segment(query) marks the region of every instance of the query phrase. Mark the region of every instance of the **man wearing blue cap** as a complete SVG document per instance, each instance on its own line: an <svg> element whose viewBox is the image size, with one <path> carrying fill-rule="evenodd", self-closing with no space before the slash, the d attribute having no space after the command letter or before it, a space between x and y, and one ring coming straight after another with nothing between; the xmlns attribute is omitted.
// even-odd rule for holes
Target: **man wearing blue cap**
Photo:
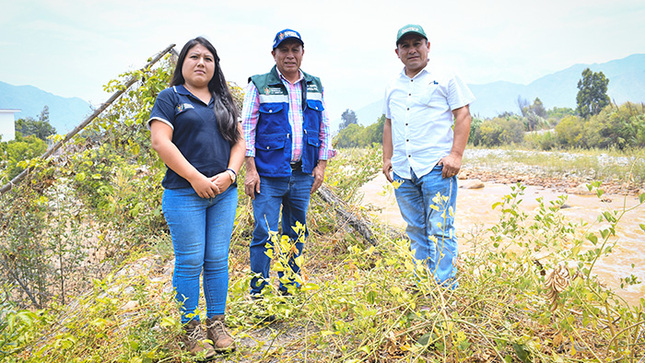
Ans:
<svg viewBox="0 0 645 363"><path fill-rule="evenodd" d="M386 88L384 111L386 118L383 135L383 173L390 182L396 181L395 195L402 215L407 224L406 231L410 240L415 259L425 262L438 283L453 288L457 286L455 264L458 254L454 224L457 190L457 176L470 131L471 117L468 105L475 99L468 87L455 73L429 64L428 56L430 44L423 28L415 24L409 24L398 30L395 51L405 67Z"/></svg>
<svg viewBox="0 0 645 363"><path fill-rule="evenodd" d="M289 263L294 272L299 273L300 268L295 259L302 254L303 240L298 238L297 223L306 226L306 216L310 197L322 184L327 162L335 153L330 144L330 131L323 98L323 88L319 78L301 71L300 67L304 53L304 44L300 34L293 29L284 29L276 34L271 53L276 63L269 73L252 76L246 90L243 111L243 122L246 145L246 168L245 193L253 199L254 229L250 250L251 271L256 274L251 282L251 296L257 299L268 281L271 259L267 254L267 244L271 244L270 233L277 233L281 206L282 210L282 233L295 242L295 250L291 251ZM290 295L289 289L298 288L298 281L287 283L280 281L280 293ZM308 234L305 226L304 237Z"/></svg>

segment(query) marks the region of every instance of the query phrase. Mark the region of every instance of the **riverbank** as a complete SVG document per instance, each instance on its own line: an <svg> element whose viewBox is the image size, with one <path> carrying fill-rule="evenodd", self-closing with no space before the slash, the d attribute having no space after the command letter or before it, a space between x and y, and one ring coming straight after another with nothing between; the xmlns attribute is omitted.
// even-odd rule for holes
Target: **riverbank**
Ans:
<svg viewBox="0 0 645 363"><path fill-rule="evenodd" d="M638 194L643 192L643 185L630 185L611 179L603 181L602 188L605 192L600 199L585 186L594 180L572 173L555 173L544 168L513 162L502 162L496 161L496 165L471 162L485 152L476 149L469 157L459 174L459 189L457 202L456 227L462 255L466 255L473 249L488 244L489 228L497 224L501 215L500 208L493 209L491 205L501 201L504 196L512 192L512 187L519 183L526 186L520 209L532 218L539 208L539 198L547 205L561 196L566 196L565 207L559 211L567 220L593 232L606 227L596 219L604 212L629 208L639 203ZM638 209L624 215L616 229L616 245L611 254L600 259L594 270L605 283L631 304L637 304L645 294L645 288L643 284L620 287L621 279L632 275L645 282L645 270L636 267L645 264L645 251L642 246L645 235L638 225L645 224L645 213ZM361 187L360 191L363 195L362 205L378 220L402 231L406 225L401 217L393 191L383 175L379 174L372 180Z"/></svg>
<svg viewBox="0 0 645 363"><path fill-rule="evenodd" d="M607 194L624 195L637 195L645 193L645 184L640 174L645 162L641 157L612 156L601 153L594 155L579 154L567 152L555 152L516 150L482 149L467 149L464 156L462 169L458 177L462 180L470 180L474 179L486 182L505 184L514 184L519 183L551 189L555 191L570 194L589 194L585 184L595 181L602 181L602 188Z"/></svg>

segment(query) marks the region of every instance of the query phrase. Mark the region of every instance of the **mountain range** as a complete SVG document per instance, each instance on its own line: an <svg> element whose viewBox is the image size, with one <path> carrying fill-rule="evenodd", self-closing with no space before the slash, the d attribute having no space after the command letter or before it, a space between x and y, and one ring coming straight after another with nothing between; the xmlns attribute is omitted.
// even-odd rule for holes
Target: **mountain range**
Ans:
<svg viewBox="0 0 645 363"><path fill-rule="evenodd" d="M576 108L577 84L584 69L589 68L595 72L602 71L609 80L608 94L614 103L621 104L627 101L638 102L645 102L645 54L635 54L624 58L598 64L577 64L558 72L544 76L526 85L502 81L484 84L468 84L477 100L471 104L471 113L477 118L491 118L505 112L520 113L517 103L518 97L525 99L530 103L538 96L546 108L561 107ZM84 120L92 111L89 103L77 97L69 98L61 97L32 86L16 86L0 81L0 109L21 109L15 116L16 119L30 117L37 119L45 105L49 106L50 122L60 135L70 131ZM376 121L382 114L382 100L375 101L355 111L360 124L368 125ZM332 124L338 125L338 121L332 120Z"/></svg>
<svg viewBox="0 0 645 363"><path fill-rule="evenodd" d="M611 100L619 105L627 101L640 103L645 101L645 54L634 54L624 58L603 63L585 64L577 64L558 72L544 76L526 85L502 81L484 84L468 84L477 99L470 106L472 115L481 118L491 118L505 112L520 113L517 101L519 96L532 104L538 96L548 110L554 107L563 107L576 108L577 83L581 78L583 69L589 68L595 72L601 71L609 79L608 94ZM382 114L383 100L378 100L355 111L360 124L368 125L376 121Z"/></svg>
<svg viewBox="0 0 645 363"><path fill-rule="evenodd" d="M46 105L49 109L49 121L52 126L56 128L57 133L64 134L70 131L79 124L92 112L91 105L87 102L78 97L68 98L55 95L32 86L16 86L6 83L0 81L0 109L19 109L22 111L14 115L16 120L22 118L31 117L37 120Z"/></svg>

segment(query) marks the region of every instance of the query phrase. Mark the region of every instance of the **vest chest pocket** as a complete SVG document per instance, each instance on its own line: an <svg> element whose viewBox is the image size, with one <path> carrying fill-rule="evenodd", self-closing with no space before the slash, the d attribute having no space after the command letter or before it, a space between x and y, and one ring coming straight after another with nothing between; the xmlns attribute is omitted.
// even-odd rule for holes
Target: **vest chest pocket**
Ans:
<svg viewBox="0 0 645 363"><path fill-rule="evenodd" d="M324 109L322 102L318 100L312 99L307 99L307 107L310 109L320 112L322 112Z"/></svg>
<svg viewBox="0 0 645 363"><path fill-rule="evenodd" d="M287 136L286 134L281 133L279 134L258 134L256 137L256 149L261 150L266 150L270 151L273 150L284 149L285 147Z"/></svg>
<svg viewBox="0 0 645 363"><path fill-rule="evenodd" d="M265 116L279 113L283 110L283 106L284 107L282 103L261 103L259 108L259 112Z"/></svg>

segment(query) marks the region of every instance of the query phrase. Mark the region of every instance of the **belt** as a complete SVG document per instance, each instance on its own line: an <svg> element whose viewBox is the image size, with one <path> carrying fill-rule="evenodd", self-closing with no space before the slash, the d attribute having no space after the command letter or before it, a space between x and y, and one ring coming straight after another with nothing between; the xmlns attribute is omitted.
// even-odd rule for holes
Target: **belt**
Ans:
<svg viewBox="0 0 645 363"><path fill-rule="evenodd" d="M300 161L292 162L290 163L291 167L292 170L297 171L301 171L302 169L302 160L298 160Z"/></svg>

